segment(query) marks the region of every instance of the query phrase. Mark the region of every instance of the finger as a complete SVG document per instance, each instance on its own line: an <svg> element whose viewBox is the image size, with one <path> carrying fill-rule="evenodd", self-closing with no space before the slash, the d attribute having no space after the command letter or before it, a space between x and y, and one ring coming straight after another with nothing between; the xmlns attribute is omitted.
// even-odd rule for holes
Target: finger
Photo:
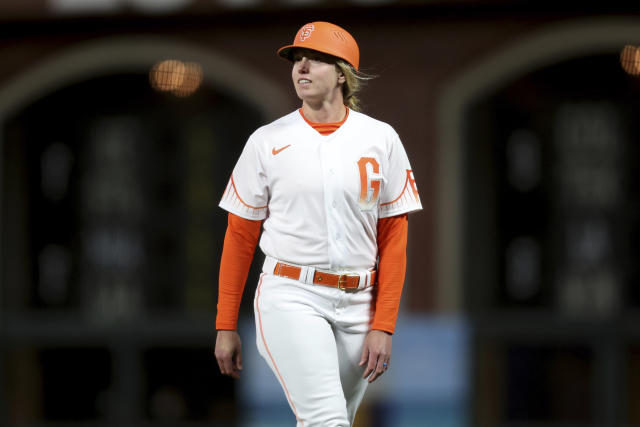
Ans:
<svg viewBox="0 0 640 427"><path fill-rule="evenodd" d="M378 357L379 356L372 354L374 353L369 353L368 363L364 373L363 378L367 378L368 377L375 371L377 363Z"/></svg>
<svg viewBox="0 0 640 427"><path fill-rule="evenodd" d="M372 356L373 355L369 354L367 359L366 362L368 362L363 373L363 378L366 378L370 376L374 369L375 364L372 361Z"/></svg>
<svg viewBox="0 0 640 427"><path fill-rule="evenodd" d="M240 372L234 366L231 360L229 360L229 362L225 365L225 369L223 373L224 375L237 379L240 377Z"/></svg>
<svg viewBox="0 0 640 427"><path fill-rule="evenodd" d="M219 358L218 361L220 368L221 373L224 375L231 376L234 374L233 363L231 357L232 356L226 355Z"/></svg>
<svg viewBox="0 0 640 427"><path fill-rule="evenodd" d="M238 352L235 359L235 366L237 370L242 370L242 354L239 350Z"/></svg>
<svg viewBox="0 0 640 427"><path fill-rule="evenodd" d="M233 370L227 375L235 379L239 379L240 377L240 371L236 370Z"/></svg>
<svg viewBox="0 0 640 427"><path fill-rule="evenodd" d="M225 362L224 357L220 356L222 357L217 357L217 360L220 371L222 374L226 375L227 371Z"/></svg>
<svg viewBox="0 0 640 427"><path fill-rule="evenodd" d="M384 362L384 359L380 358L376 366L376 368L372 375L369 378L369 383L371 383L381 376L385 371L387 367L383 366L388 362Z"/></svg>
<svg viewBox="0 0 640 427"><path fill-rule="evenodd" d="M242 359L241 354L242 353L238 352L233 356L232 361L230 376L237 379L240 375L240 371L242 370Z"/></svg>
<svg viewBox="0 0 640 427"><path fill-rule="evenodd" d="M367 347L365 346L364 346L359 364L359 366L364 366L368 359L369 351Z"/></svg>

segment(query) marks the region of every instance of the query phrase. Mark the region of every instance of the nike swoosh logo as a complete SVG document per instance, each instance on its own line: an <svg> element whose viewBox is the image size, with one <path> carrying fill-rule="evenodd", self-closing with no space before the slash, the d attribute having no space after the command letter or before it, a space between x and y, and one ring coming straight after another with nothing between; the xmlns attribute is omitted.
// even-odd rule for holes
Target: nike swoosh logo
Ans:
<svg viewBox="0 0 640 427"><path fill-rule="evenodd" d="M272 154L275 155L276 155L285 149L291 146L291 144L288 145L276 150L275 146L272 150Z"/></svg>

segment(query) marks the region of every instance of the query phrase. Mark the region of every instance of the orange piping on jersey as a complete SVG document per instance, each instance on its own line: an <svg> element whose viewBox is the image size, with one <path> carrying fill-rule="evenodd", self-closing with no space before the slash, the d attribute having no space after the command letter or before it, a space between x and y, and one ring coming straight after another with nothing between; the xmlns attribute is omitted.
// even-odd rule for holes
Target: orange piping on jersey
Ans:
<svg viewBox="0 0 640 427"><path fill-rule="evenodd" d="M412 190L414 194L414 196L418 197L418 192L416 187L415 186L415 180L411 180L410 175L412 171L408 169L407 170L407 177L402 191L398 197L392 201L384 203L381 203L380 206L383 206L395 203L396 202L403 196L410 182L411 182Z"/></svg>
<svg viewBox="0 0 640 427"><path fill-rule="evenodd" d="M242 204L251 209L256 209L256 210L260 209L264 209L268 207L266 205L262 207L255 207L248 204L244 202L242 198L239 195L235 186L234 180L233 179L233 175L231 175L231 183L235 194L238 199Z"/></svg>
<svg viewBox="0 0 640 427"><path fill-rule="evenodd" d="M411 186L412 191L416 200L420 199L419 198L419 194L416 186L415 179L411 177L412 173L412 171L411 170L407 170L407 180Z"/></svg>
<svg viewBox="0 0 640 427"><path fill-rule="evenodd" d="M259 306L260 302L261 290L264 273L262 273L259 281L256 293L256 299L255 303L260 333L261 338L264 345L267 353L273 365L277 375L280 381L285 392L287 398L293 410L295 416L299 423L304 427L304 422L300 419L299 419L295 405L291 398L290 394L283 378L271 353L267 344L264 334L263 330L261 314Z"/></svg>

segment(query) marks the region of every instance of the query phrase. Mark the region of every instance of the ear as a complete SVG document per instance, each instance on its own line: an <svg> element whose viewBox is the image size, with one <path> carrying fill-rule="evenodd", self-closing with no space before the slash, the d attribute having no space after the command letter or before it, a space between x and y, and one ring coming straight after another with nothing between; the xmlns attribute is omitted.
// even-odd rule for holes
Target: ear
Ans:
<svg viewBox="0 0 640 427"><path fill-rule="evenodd" d="M340 70L338 73L338 83L342 84L345 83L346 79L344 75Z"/></svg>

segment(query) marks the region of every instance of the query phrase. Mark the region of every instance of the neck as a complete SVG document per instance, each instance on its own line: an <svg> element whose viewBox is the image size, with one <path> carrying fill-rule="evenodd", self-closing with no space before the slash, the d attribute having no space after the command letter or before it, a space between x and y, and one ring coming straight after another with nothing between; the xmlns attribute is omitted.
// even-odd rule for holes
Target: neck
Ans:
<svg viewBox="0 0 640 427"><path fill-rule="evenodd" d="M317 123L332 123L339 122L344 119L347 110L341 100L338 102L324 102L316 104L304 101L302 107L302 111L307 120Z"/></svg>

